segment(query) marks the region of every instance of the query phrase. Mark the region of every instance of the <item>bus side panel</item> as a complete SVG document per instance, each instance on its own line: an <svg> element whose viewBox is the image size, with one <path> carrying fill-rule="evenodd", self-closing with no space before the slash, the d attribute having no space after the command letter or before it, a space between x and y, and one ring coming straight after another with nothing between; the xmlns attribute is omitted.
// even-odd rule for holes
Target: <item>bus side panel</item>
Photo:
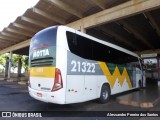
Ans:
<svg viewBox="0 0 160 120"><path fill-rule="evenodd" d="M133 85L131 81L131 75L133 74L129 75L129 73L126 67L125 66L121 66L121 68L115 64L107 63L103 62L99 62L99 64L110 86L111 92L111 94L114 94L122 92L133 89L134 86Z"/></svg>
<svg viewBox="0 0 160 120"><path fill-rule="evenodd" d="M84 88L83 90L84 86L84 76L82 75L67 75L67 81L66 96L66 103L69 104L67 103L72 103L83 102L84 100Z"/></svg>
<svg viewBox="0 0 160 120"><path fill-rule="evenodd" d="M61 72L62 79L63 85L63 87L61 93L58 95L62 97L60 98L64 100L64 104L66 104L66 97L65 99L66 95L66 81L67 77L66 79L67 69L67 55L66 44L65 27L58 27L57 38L57 44L56 53L57 51L56 56L56 68L58 68Z"/></svg>
<svg viewBox="0 0 160 120"><path fill-rule="evenodd" d="M100 77L98 76L104 76L100 67L97 61L90 60L86 59L84 59L68 51L67 54L67 84L66 97L66 101L67 103L71 103L82 102L94 99L99 98L101 89L102 83L107 83L107 81L105 77L102 78L104 79L99 79Z"/></svg>
<svg viewBox="0 0 160 120"><path fill-rule="evenodd" d="M100 98L101 90L102 86L104 83L108 83L108 80L107 80L105 75L98 75L97 80L98 78L97 83L97 85L96 98Z"/></svg>
<svg viewBox="0 0 160 120"><path fill-rule="evenodd" d="M129 86L127 82L127 79L125 77L123 82L122 86L119 81L118 76L115 82L114 87L112 89L112 94L113 94L119 93L125 91L130 90Z"/></svg>
<svg viewBox="0 0 160 120"><path fill-rule="evenodd" d="M98 88L97 87L97 83L98 79L97 75L85 75L85 80L84 89L85 93L84 96L84 100L87 100L85 101L95 99L97 98L96 93L96 92Z"/></svg>

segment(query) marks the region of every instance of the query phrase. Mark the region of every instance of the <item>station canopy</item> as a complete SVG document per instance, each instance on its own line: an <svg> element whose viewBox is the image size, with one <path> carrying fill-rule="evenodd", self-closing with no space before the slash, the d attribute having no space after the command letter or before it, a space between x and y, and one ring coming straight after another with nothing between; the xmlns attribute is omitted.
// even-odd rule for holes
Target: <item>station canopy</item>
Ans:
<svg viewBox="0 0 160 120"><path fill-rule="evenodd" d="M11 23L5 28L0 32L0 54L12 51L19 54L28 55L29 51L29 46L30 40L34 34L43 29L50 26L59 25L65 25L81 31L85 30L86 33L93 36L106 41L113 43L137 53L160 53L160 0L41 0L32 8L27 9L25 13L21 16L17 17L15 21Z"/></svg>

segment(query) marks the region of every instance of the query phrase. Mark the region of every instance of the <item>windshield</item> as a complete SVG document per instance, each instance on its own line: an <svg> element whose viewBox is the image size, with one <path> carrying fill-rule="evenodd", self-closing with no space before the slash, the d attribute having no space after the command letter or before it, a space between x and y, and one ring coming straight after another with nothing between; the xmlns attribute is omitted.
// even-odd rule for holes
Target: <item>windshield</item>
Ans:
<svg viewBox="0 0 160 120"><path fill-rule="evenodd" d="M48 28L43 30L37 33L32 39L30 47L30 50L34 50L43 48L47 48L51 46L56 46L57 29L57 27L50 27Z"/></svg>
<svg viewBox="0 0 160 120"><path fill-rule="evenodd" d="M37 33L32 39L30 46L30 50L29 59L30 67L47 66L55 66L56 62L56 47L57 31L57 27L50 27L48 28L43 30Z"/></svg>

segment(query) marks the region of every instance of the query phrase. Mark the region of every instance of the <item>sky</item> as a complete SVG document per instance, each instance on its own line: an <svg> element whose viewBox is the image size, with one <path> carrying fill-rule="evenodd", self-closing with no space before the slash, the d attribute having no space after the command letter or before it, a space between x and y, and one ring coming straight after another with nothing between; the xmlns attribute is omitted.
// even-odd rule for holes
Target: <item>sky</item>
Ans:
<svg viewBox="0 0 160 120"><path fill-rule="evenodd" d="M2 29L6 27L10 24L10 23L15 21L17 17L23 15L24 12L29 8L33 7L39 0L0 0L0 31L4 30Z"/></svg>

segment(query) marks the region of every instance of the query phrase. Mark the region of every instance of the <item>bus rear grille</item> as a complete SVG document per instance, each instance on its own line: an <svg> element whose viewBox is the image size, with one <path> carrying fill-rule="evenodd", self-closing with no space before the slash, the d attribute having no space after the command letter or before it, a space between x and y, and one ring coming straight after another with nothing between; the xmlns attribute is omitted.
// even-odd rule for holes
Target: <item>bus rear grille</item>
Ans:
<svg viewBox="0 0 160 120"><path fill-rule="evenodd" d="M31 67L44 66L51 66L53 63L53 58L51 57L47 57L49 58L43 58L31 60Z"/></svg>

